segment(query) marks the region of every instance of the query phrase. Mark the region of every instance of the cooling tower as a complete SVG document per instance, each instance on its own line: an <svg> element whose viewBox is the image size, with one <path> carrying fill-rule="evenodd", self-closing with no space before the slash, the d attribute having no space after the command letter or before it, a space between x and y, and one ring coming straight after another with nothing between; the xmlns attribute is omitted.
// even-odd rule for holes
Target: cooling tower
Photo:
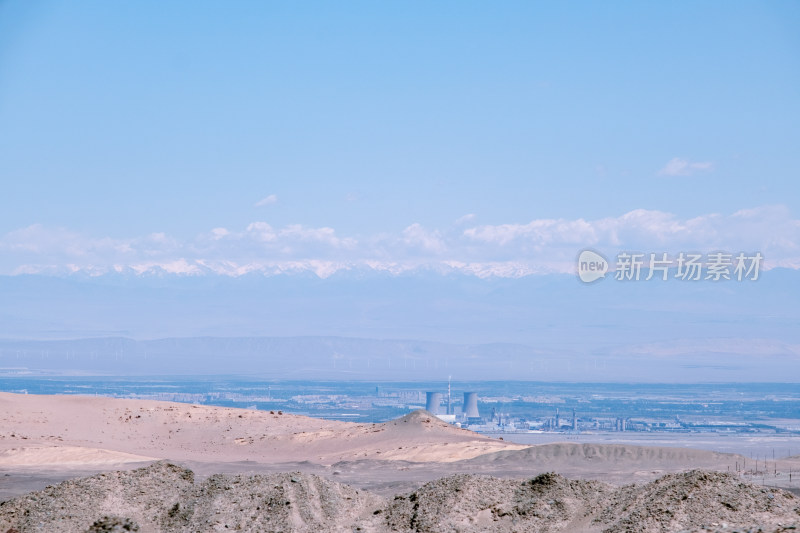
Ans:
<svg viewBox="0 0 800 533"><path fill-rule="evenodd" d="M431 413L435 415L439 414L439 410L441 403L442 398L442 394L437 392L426 392L426 410Z"/></svg>
<svg viewBox="0 0 800 533"><path fill-rule="evenodd" d="M476 392L465 392L464 395L463 409L464 415L468 418L478 418L480 417L478 409L478 396Z"/></svg>

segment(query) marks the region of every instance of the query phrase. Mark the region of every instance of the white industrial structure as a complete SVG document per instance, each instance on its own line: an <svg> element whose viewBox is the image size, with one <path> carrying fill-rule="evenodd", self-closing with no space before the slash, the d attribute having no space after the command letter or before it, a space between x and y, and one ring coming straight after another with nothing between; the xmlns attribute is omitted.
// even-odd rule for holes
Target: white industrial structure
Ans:
<svg viewBox="0 0 800 533"><path fill-rule="evenodd" d="M426 392L426 410L432 414L436 415L440 414L439 410L441 405L442 398L442 394L437 392Z"/></svg>

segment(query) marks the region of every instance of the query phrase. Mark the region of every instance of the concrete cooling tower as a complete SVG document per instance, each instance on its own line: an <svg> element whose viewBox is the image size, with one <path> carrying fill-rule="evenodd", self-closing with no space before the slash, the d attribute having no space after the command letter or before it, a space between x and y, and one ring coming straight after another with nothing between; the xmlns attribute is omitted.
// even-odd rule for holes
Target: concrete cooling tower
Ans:
<svg viewBox="0 0 800 533"><path fill-rule="evenodd" d="M478 396L476 392L465 392L464 395L463 409L464 415L468 418L478 418L480 417L478 409Z"/></svg>
<svg viewBox="0 0 800 533"><path fill-rule="evenodd" d="M439 410L441 403L442 398L442 394L437 392L426 392L426 410L431 413L435 415L439 414Z"/></svg>

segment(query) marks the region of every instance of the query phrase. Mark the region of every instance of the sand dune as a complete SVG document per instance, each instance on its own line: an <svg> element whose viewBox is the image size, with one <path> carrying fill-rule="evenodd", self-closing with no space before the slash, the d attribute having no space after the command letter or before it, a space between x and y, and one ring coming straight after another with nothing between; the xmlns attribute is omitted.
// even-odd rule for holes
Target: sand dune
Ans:
<svg viewBox="0 0 800 533"><path fill-rule="evenodd" d="M179 461L213 461L218 462L251 461L262 463L309 461L325 464L346 460L369 459L448 462L466 459L494 451L522 449L526 446L506 443L451 426L424 412L414 413L400 419L381 424L363 424L322 420L308 417L251 410L161 402L74 396L46 396L0 393L0 451L5 465L13 465L15 455L28 462L31 452L21 451L28 448L63 447L97 448L105 451L93 457L86 456L88 462L102 460L103 453L112 452ZM53 454L69 452L53 450Z"/></svg>
<svg viewBox="0 0 800 533"><path fill-rule="evenodd" d="M458 463L467 471L491 473L497 475L513 476L520 471L520 465L525 465L532 471L544 471L553 470L565 475L587 479L599 479L613 483L626 483L637 480L644 481L652 480L663 474L698 469L735 472L737 463L742 466L744 459L741 455L678 447L648 447L623 444L598 444L553 443L533 446L522 450L510 450L490 453Z"/></svg>
<svg viewBox="0 0 800 533"><path fill-rule="evenodd" d="M331 421L272 412L161 402L73 396L43 396L0 393L0 497L8 498L67 479L112 469L132 469L144 461L165 459L195 469L202 477L216 473L269 474L295 470L335 479L385 496L411 490L440 477L466 473L525 479L550 471L581 479L592 479L617 484L651 481L663 475L699 468L711 471L735 471L736 464L745 462L742 456L690 449L607 444L554 443L529 447L486 437L451 426L421 410L382 424L365 424ZM776 466L784 470L800 466L785 459Z"/></svg>
<svg viewBox="0 0 800 533"><path fill-rule="evenodd" d="M539 445L521 450L494 452L469 461L473 463L513 462L522 461L549 462L566 460L572 462L594 463L601 462L607 464L619 463L627 465L635 464L652 465L661 462L681 462L689 468L717 464L722 460L729 460L740 456L731 454L686 448L606 444L570 443L565 442Z"/></svg>
<svg viewBox="0 0 800 533"><path fill-rule="evenodd" d="M0 452L0 467L41 466L106 465L116 465L124 463L136 463L156 460L156 458L103 449L71 446L44 446L35 447L10 448Z"/></svg>

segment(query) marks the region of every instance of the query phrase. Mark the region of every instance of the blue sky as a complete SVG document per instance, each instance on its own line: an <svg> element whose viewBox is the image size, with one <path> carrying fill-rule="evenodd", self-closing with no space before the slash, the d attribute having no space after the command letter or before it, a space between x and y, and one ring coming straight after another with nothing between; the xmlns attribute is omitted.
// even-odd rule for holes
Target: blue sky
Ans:
<svg viewBox="0 0 800 533"><path fill-rule="evenodd" d="M180 272L185 262L378 261L385 265L430 261L522 264L520 272L559 270L584 245L676 252L684 248L766 250L774 263L800 269L800 4L793 2L593 2L287 3L265 2L75 2L0 0L0 176L6 193L0 196L0 273L25 272L25 266L171 265Z"/></svg>

